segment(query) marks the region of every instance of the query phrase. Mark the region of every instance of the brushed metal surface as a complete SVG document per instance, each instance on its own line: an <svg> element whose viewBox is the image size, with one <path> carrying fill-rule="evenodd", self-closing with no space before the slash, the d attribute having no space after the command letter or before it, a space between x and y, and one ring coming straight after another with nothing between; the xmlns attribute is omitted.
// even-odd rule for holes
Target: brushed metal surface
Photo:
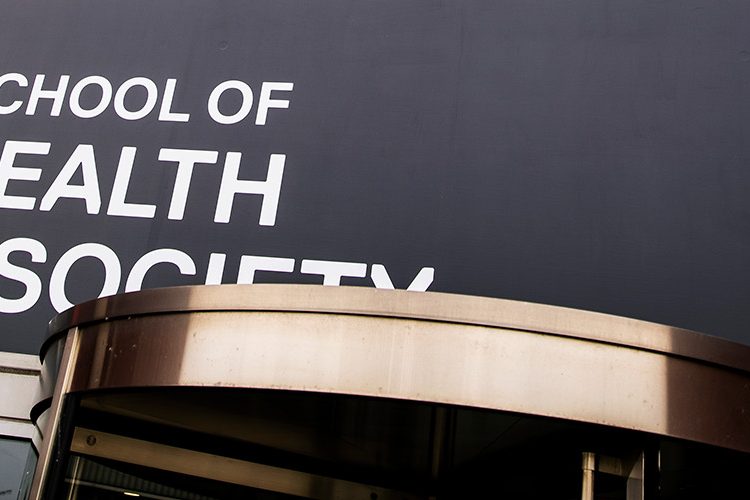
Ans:
<svg viewBox="0 0 750 500"><path fill-rule="evenodd" d="M227 311L144 315L80 326L80 345L70 391L135 387L196 386L259 388L349 394L433 402L526 413L613 426L682 438L750 452L750 377L744 372L685 358L610 343L503 328L437 321L304 312Z"/></svg>
<svg viewBox="0 0 750 500"><path fill-rule="evenodd" d="M496 299L445 294L297 285L228 285L149 290L91 301L61 314L51 324L51 336L42 356L58 359L50 350L71 326L81 340L66 373L70 391L140 387L192 386L279 389L358 395L441 403L547 416L618 427L685 439L750 452L750 347L662 325L582 311Z"/></svg>
<svg viewBox="0 0 750 500"><path fill-rule="evenodd" d="M594 473L596 469L596 457L595 453L585 452L582 455L582 485L581 500L594 500L594 482L595 478Z"/></svg>
<svg viewBox="0 0 750 500"><path fill-rule="evenodd" d="M77 328L73 328L68 334L63 346L53 395L50 406L44 419L38 419L35 424L41 424L45 427L40 433L43 438L41 446L37 448L39 454L28 498L32 500L41 500L48 477L47 473L53 460L52 454L55 443L54 437L59 427L65 396L70 390L70 386L76 363L81 361L78 352L80 336Z"/></svg>
<svg viewBox="0 0 750 500"><path fill-rule="evenodd" d="M328 287L316 285L293 285L258 284L252 285L190 286L146 290L97 299L76 306L58 315L50 322L49 335L53 337L73 326L137 315L171 312L223 311L269 311L316 312L416 319L497 327L593 340L692 358L750 372L750 346L674 327L605 314L533 303L483 297L431 292L411 292L399 290L383 290L361 287Z"/></svg>
<svg viewBox="0 0 750 500"><path fill-rule="evenodd" d="M49 408L52 400L61 363L63 362L63 355L66 342L66 336L57 336L48 346L44 353L40 367L40 372L37 378L36 383L35 391L33 391L34 399L34 403L29 412L32 421L36 420L39 415Z"/></svg>

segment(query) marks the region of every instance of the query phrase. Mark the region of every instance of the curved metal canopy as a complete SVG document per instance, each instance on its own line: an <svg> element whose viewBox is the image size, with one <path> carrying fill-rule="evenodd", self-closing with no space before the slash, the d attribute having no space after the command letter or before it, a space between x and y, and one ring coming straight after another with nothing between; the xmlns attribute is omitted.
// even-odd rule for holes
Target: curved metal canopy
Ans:
<svg viewBox="0 0 750 500"><path fill-rule="evenodd" d="M750 347L680 329L610 315L515 301L427 292L388 291L365 288L294 285L225 285L155 289L99 299L75 307L54 318L42 356L51 359L48 349L66 334L71 359L65 392L141 387L210 386L306 391L423 401L532 414L613 426L702 442L742 451L750 452Z"/></svg>

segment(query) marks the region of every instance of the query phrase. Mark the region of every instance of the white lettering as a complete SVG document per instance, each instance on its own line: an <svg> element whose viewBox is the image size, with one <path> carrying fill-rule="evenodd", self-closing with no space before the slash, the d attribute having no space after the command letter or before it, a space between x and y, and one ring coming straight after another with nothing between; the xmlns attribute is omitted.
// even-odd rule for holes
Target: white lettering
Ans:
<svg viewBox="0 0 750 500"><path fill-rule="evenodd" d="M216 122L222 124L232 124L237 123L244 119L249 113L252 107L253 101L253 94L251 89L246 83L236 80L224 81L212 90L208 100L208 111L211 118ZM218 107L219 100L224 91L234 89L239 90L242 96L242 103L238 111L232 115L226 115L222 114Z"/></svg>
<svg viewBox="0 0 750 500"><path fill-rule="evenodd" d="M69 100L69 105L72 112L75 116L86 119L95 117L101 114L107 107L111 101L113 89L111 84L105 77L99 76L89 76L81 80L72 88ZM91 85L96 85L100 87L101 91L101 97L99 103L91 109L86 109L81 106L80 101L81 94L86 87Z"/></svg>
<svg viewBox="0 0 750 500"><path fill-rule="evenodd" d="M12 141L8 140L5 144L0 160L0 208L5 208L27 210L33 210L36 200L32 197L5 195L9 180L16 180L39 181L41 174L41 169L28 167L14 166L16 154L48 155L51 143L20 141Z"/></svg>
<svg viewBox="0 0 750 500"><path fill-rule="evenodd" d="M28 80L24 75L16 73L8 73L0 76L0 87L7 82L15 82L21 87L28 87ZM11 114L18 110L22 106L23 102L18 99L9 105L0 105L0 115Z"/></svg>
<svg viewBox="0 0 750 500"><path fill-rule="evenodd" d="M137 291L141 289L146 273L157 264L162 263L170 263L176 265L182 275L196 275L196 269L194 261L185 253L179 250L166 248L151 251L142 256L134 265L126 281L125 292Z"/></svg>
<svg viewBox="0 0 750 500"><path fill-rule="evenodd" d="M287 109L289 106L289 100L277 99L271 99L271 93L273 90L291 92L293 89L293 83L287 82L263 82L258 105L258 110L255 123L257 125L266 125L268 108Z"/></svg>
<svg viewBox="0 0 750 500"><path fill-rule="evenodd" d="M175 91L177 80L173 78L167 80L158 118L159 121L184 122L188 122L190 117L190 113L180 113L172 112L171 109Z"/></svg>
<svg viewBox="0 0 750 500"><path fill-rule="evenodd" d="M273 226L275 223L286 156L282 154L274 154L270 156L267 179L263 181L239 180L238 176L241 156L240 152L227 152L214 220L214 222L229 223L235 194L258 194L263 196L259 224L265 226Z"/></svg>
<svg viewBox="0 0 750 500"><path fill-rule="evenodd" d="M226 258L226 254L220 253L210 253L208 267L205 282L206 285L218 285L222 283L224 269Z"/></svg>
<svg viewBox="0 0 750 500"><path fill-rule="evenodd" d="M127 146L122 148L119 162L107 211L107 215L116 216L148 218L153 218L156 210L155 205L145 204L129 203L125 202L137 148Z"/></svg>
<svg viewBox="0 0 750 500"><path fill-rule="evenodd" d="M213 151L170 149L164 148L160 150L158 159L161 161L169 161L178 162L178 167L176 176L168 215L168 219L175 220L183 220L185 207L193 171L195 164L215 164L218 159L218 151Z"/></svg>
<svg viewBox="0 0 750 500"><path fill-rule="evenodd" d="M44 263L47 258L47 252L43 244L36 240L28 238L12 238L0 244L0 275L23 284L26 288L24 295L16 299L8 299L0 296L0 313L18 313L23 312L33 307L41 295L42 285L40 278L30 270L11 264L8 259L9 255L14 252L27 252L31 257L31 261L35 263Z"/></svg>
<svg viewBox="0 0 750 500"><path fill-rule="evenodd" d="M295 260L290 258L266 257L245 255L241 257L237 281L238 284L250 284L254 283L255 271L266 271L292 273L294 269Z"/></svg>
<svg viewBox="0 0 750 500"><path fill-rule="evenodd" d="M415 291L426 291L432 283L434 279L434 268L430 267L423 267L412 281L406 290ZM371 270L371 278L376 288L383 289L393 289L395 288L384 265L380 264L373 264Z"/></svg>
<svg viewBox="0 0 750 500"><path fill-rule="evenodd" d="M154 108L158 100L158 90L156 84L150 79L143 77L134 77L124 82L118 89L114 98L114 108L116 113L122 118L126 120L136 120L141 119L148 115ZM145 102L141 108L135 111L131 111L126 108L124 104L125 97L129 90L136 86L140 86L145 88L147 93L147 97Z"/></svg>
<svg viewBox="0 0 750 500"><path fill-rule="evenodd" d="M93 243L83 243L72 248L64 253L53 269L50 279L49 287L49 295L51 303L58 313L69 308L73 305L67 298L65 291L65 283L69 272L73 264L82 258L91 257L98 259L104 264L105 276L104 282L98 297L116 294L119 287L121 276L121 269L119 260L115 252L103 244Z"/></svg>
<svg viewBox="0 0 750 500"><path fill-rule="evenodd" d="M74 151L42 199L40 205L40 211L50 211L59 198L75 198L85 200L87 212L89 214L98 214L101 206L101 202L93 146L81 143ZM68 184L80 165L82 167L83 185L74 185Z"/></svg>
<svg viewBox="0 0 750 500"><path fill-rule="evenodd" d="M40 99L52 99L53 103L50 114L50 116L59 116L61 111L70 76L68 75L62 75L59 80L57 88L53 90L43 90L43 86L45 78L45 74L37 74L30 95L25 114L28 115L34 115L36 111L37 105Z"/></svg>
<svg viewBox="0 0 750 500"><path fill-rule="evenodd" d="M366 276L367 269L367 265L363 263L340 262L334 261L312 260L303 260L301 266L300 272L304 274L314 274L324 276L323 285L330 286L339 286L342 276L362 278Z"/></svg>

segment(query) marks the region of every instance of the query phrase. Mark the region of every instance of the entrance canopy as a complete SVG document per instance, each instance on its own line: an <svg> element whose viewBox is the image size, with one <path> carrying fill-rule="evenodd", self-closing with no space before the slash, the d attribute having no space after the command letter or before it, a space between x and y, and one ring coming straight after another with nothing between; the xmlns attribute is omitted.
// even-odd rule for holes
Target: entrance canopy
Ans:
<svg viewBox="0 0 750 500"><path fill-rule="evenodd" d="M88 440L110 450L130 449L148 453L150 441L142 436L124 436L114 427L88 428L95 412L177 427L278 449L295 433L273 431L268 419L254 431L227 418L233 404L246 400L245 408L258 408L275 398L274 406L292 414L310 407L319 410L335 400L338 407L374 401L365 413L382 415L385 422L402 410L382 406L387 401L406 405L414 433L407 436L382 435L382 442L411 448L420 428L430 430L424 437L433 456L446 436L456 445L455 420L462 411L479 424L462 434L465 438L483 427L481 422L506 425L508 415L611 428L618 432L667 437L746 453L750 451L750 348L685 330L608 315L522 302L447 294L296 285L232 285L149 290L91 301L69 310L51 322L49 337L42 350L46 379L34 415L50 421L48 434L64 427L66 396L75 398L78 417L73 418L71 452L86 454ZM633 467L644 460L624 453L608 466L630 480L640 480ZM52 439L44 439L37 475L48 469ZM88 455L120 460L105 451ZM307 429L303 433L305 443L318 433ZM299 483L317 475L307 469ZM592 457L590 471L599 470ZM496 417L475 417L483 412ZM252 424L252 414L242 414ZM341 459L335 452L328 459Z"/></svg>

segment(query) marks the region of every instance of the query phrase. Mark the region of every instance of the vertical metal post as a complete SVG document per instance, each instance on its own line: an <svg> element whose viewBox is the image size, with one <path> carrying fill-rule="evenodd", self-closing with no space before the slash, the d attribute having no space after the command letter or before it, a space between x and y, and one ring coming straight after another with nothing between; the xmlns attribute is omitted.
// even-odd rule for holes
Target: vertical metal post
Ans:
<svg viewBox="0 0 750 500"><path fill-rule="evenodd" d="M587 452L582 452L582 472L583 476L582 487L581 500L594 500L594 474L596 467L596 457L595 453Z"/></svg>
<svg viewBox="0 0 750 500"><path fill-rule="evenodd" d="M644 452L640 452L634 462L629 472L627 479L626 496L626 500L643 500L645 496L644 479L644 473L645 465Z"/></svg>
<svg viewBox="0 0 750 500"><path fill-rule="evenodd" d="M64 349L58 373L52 400L49 410L50 416L47 420L43 444L33 479L29 496L29 500L41 500L51 463L53 449L57 434L65 395L69 391L79 346L79 331L77 327L68 331Z"/></svg>
<svg viewBox="0 0 750 500"><path fill-rule="evenodd" d="M74 457L74 461L72 477L71 486L67 496L67 500L76 500L78 496L78 489L80 473L80 457Z"/></svg>
<svg viewBox="0 0 750 500"><path fill-rule="evenodd" d="M437 485L440 479L450 457L452 451L453 427L453 421L455 414L455 410L444 406L434 407L431 430L430 478L433 486ZM436 499L439 492L435 491L428 498L432 500Z"/></svg>

